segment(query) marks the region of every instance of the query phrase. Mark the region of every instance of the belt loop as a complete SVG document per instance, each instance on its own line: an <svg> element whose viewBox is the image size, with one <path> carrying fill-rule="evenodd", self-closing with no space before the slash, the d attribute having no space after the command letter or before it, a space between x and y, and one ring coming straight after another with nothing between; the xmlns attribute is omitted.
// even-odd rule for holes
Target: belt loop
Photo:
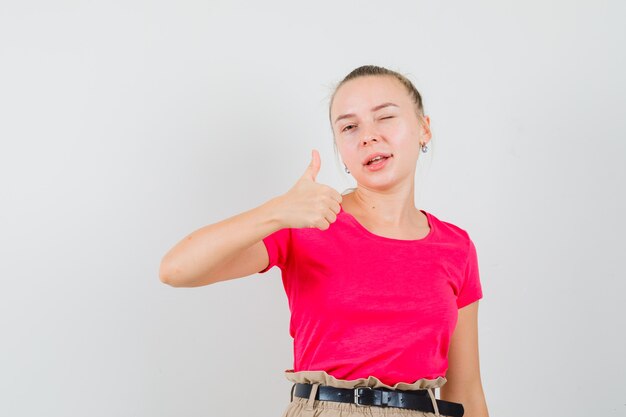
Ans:
<svg viewBox="0 0 626 417"><path fill-rule="evenodd" d="M294 383L291 389L290 401L293 402L293 398L294 392L296 385L296 383Z"/></svg>
<svg viewBox="0 0 626 417"><path fill-rule="evenodd" d="M434 387L431 392L431 389L427 389L428 391L429 396L431 397L431 402L432 400L435 416L441 417L440 416L434 392Z"/></svg>
<svg viewBox="0 0 626 417"><path fill-rule="evenodd" d="M311 389L309 397L307 401L307 403L303 410L302 409L301 417L314 417L314 403L315 399L320 383L313 383L311 387Z"/></svg>

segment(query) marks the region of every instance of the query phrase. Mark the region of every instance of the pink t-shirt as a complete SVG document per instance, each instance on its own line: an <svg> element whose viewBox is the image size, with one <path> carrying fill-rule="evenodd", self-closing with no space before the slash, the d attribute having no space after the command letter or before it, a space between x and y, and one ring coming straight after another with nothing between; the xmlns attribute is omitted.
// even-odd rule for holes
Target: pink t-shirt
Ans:
<svg viewBox="0 0 626 417"><path fill-rule="evenodd" d="M283 284L291 310L290 334L294 339L294 371L323 370L338 379L377 378L384 383L392 386L398 382L412 383L421 378L434 379L445 374L448 367L447 357L450 340L458 319L458 309L483 298L475 246L466 231L425 211L431 230L426 237L416 240L403 240L384 237L370 232L342 207L335 222L325 231L314 228L287 228L276 231L263 239L269 255L269 265L259 273L263 273L276 265L281 269Z"/></svg>

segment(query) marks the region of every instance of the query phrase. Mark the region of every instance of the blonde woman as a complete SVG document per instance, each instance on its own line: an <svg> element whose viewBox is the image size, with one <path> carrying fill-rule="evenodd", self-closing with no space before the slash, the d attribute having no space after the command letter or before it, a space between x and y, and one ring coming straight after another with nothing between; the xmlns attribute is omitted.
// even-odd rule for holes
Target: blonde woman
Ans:
<svg viewBox="0 0 626 417"><path fill-rule="evenodd" d="M294 340L294 367L283 372L292 384L289 403L282 417L398 416L455 416L488 417L480 374L478 346L478 301L482 296L476 249L467 231L414 205L414 178L419 154L427 152L431 134L429 117L424 114L421 96L407 77L382 67L367 65L354 69L338 84L330 100L329 115L334 141L346 169L358 185L346 195L315 181L321 165L319 153L314 149L310 165L292 188L260 206L191 233L167 253L161 264L161 281L174 286L194 287L268 271L273 265L280 268L292 316L290 332ZM434 393L440 388L440 400Z"/></svg>

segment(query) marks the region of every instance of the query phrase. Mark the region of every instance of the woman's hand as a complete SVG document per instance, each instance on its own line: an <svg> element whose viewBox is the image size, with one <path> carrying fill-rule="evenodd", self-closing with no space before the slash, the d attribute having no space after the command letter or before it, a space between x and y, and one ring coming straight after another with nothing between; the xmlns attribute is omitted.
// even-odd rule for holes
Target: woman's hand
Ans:
<svg viewBox="0 0 626 417"><path fill-rule="evenodd" d="M292 188L284 194L278 197L277 209L282 222L285 228L302 228L315 227L321 230L327 230L336 219L342 200L342 195L333 188L323 184L316 183L316 177L319 171L321 163L318 151L313 149L311 162L304 173Z"/></svg>

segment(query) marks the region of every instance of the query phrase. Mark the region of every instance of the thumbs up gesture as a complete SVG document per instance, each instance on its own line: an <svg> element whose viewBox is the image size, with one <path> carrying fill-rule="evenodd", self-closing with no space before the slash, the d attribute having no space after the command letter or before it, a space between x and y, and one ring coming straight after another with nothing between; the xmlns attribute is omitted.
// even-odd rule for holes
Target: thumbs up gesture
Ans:
<svg viewBox="0 0 626 417"><path fill-rule="evenodd" d="M304 173L298 180L295 185L284 194L279 197L279 203L278 211L286 228L304 228L315 227L321 230L327 230L336 219L342 200L342 195L334 189L326 185L317 183L316 179L321 163L318 151L314 149L312 153L312 159Z"/></svg>

